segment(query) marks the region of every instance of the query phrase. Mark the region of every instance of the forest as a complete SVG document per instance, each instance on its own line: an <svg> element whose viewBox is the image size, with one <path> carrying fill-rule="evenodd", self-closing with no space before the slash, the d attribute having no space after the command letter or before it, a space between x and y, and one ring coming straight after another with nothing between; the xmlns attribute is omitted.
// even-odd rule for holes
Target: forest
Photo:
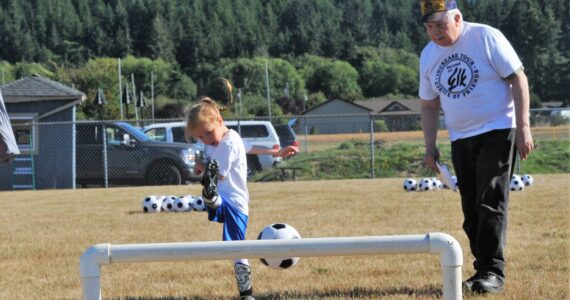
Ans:
<svg viewBox="0 0 570 300"><path fill-rule="evenodd" d="M124 93L125 85L136 86L133 98L156 99L156 118L180 117L183 108L198 96L211 94L213 79L223 76L231 80L236 88L246 116L266 116L269 97L272 115L295 114L333 97L350 101L375 98L417 98L419 53L428 41L420 16L418 0L164 0L0 0L0 64L3 84L31 74L38 74L74 87L86 94L87 98L81 109L80 118L97 118L96 92L100 89L108 100L104 117L108 119L119 119L119 91ZM570 2L565 0L459 0L458 4L466 21L484 23L500 29L511 42L523 62L531 87L531 105L538 108L544 101L560 101L569 105L570 62ZM118 86L120 60L122 87Z"/></svg>

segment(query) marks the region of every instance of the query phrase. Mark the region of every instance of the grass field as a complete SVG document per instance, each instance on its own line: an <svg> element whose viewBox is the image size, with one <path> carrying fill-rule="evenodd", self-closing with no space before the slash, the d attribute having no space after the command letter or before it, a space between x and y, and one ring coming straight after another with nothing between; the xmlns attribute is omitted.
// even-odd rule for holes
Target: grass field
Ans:
<svg viewBox="0 0 570 300"><path fill-rule="evenodd" d="M186 186L39 191L1 192L0 269L0 299L81 299L81 285L79 271L79 256L92 244L105 243L114 244L221 240L221 225L207 221L206 214L197 212L141 214L140 203L144 196L151 194L199 194L199 185ZM461 214L458 194L448 191L406 193L401 189L402 178L367 180L343 180L249 183L251 196L248 239L254 239L264 226L278 221L293 225L304 237L319 237L422 234L429 232L445 232L455 237L462 246L464 254L463 277L473 274L467 240L461 228ZM256 299L439 299L442 292L442 276L437 256L425 254L408 255L302 258L298 265L286 271L269 270L257 260L251 260ZM507 263L507 285L505 294L490 297L466 295L465 299L569 299L569 258L570 174L535 175L535 185L512 195L506 253ZM115 264L102 267L102 291L104 299L235 299L236 291L232 265L229 261L186 261L188 262Z"/></svg>
<svg viewBox="0 0 570 300"><path fill-rule="evenodd" d="M348 134L323 134L309 135L306 137L300 133L297 137L301 145L300 150L309 152L314 151L319 151L336 147L343 142L353 140L370 142L370 133L365 133L357 134L352 133ZM379 132L374 134L375 140L380 140L388 144L402 143L423 144L423 135L422 131L409 131L405 132ZM534 140L566 140L570 139L570 125L563 125L565 126L531 127ZM447 130L440 130L438 133L438 143L449 143L449 136Z"/></svg>

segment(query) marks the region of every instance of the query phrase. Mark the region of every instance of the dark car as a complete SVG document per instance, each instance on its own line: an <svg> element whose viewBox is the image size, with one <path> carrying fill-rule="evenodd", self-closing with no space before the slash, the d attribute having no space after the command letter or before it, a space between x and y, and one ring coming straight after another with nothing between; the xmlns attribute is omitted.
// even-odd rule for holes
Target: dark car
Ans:
<svg viewBox="0 0 570 300"><path fill-rule="evenodd" d="M98 185L108 184L113 185L171 185L180 184L198 180L194 174L195 158L197 154L197 150L187 144L158 142L150 140L143 132L127 123L121 122L108 122L106 123L77 123L76 128L76 159L77 163L76 174L78 184L84 186L93 184Z"/></svg>
<svg viewBox="0 0 570 300"><path fill-rule="evenodd" d="M279 137L280 143L281 148L292 145L297 146L299 146L296 136L293 129L288 125L274 125L275 129Z"/></svg>

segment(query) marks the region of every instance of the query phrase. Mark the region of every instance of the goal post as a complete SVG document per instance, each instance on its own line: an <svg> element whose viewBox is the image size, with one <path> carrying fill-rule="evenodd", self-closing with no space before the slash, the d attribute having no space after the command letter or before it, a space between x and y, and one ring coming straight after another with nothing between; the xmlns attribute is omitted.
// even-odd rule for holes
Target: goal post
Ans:
<svg viewBox="0 0 570 300"><path fill-rule="evenodd" d="M461 248L456 239L446 233L429 233L418 235L374 236L352 237L308 238L289 240L253 240L235 241L129 244L116 245L108 244L101 244L93 245L84 252L80 259L80 272L84 300L100 300L102 296L100 284L101 266L110 264L123 263L200 260L227 260L243 258L317 257L326 256L347 256L397 254L429 253L439 255L443 274L443 299L448 300L462 299L462 285L461 270L463 263L463 256Z"/></svg>

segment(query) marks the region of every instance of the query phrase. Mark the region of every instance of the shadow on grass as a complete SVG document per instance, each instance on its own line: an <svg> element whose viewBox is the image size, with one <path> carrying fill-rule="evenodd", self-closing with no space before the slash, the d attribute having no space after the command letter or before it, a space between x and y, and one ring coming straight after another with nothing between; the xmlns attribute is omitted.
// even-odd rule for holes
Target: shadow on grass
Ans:
<svg viewBox="0 0 570 300"><path fill-rule="evenodd" d="M291 299L317 299L331 297L336 297L342 299L366 299L405 295L413 297L432 297L439 300L443 294L441 287L433 285L429 285L418 288L406 287L392 288L388 289L355 287L348 290L340 289L315 290L302 292L286 291L277 291L262 293L253 293L256 300ZM199 296L189 296L187 297L136 297L112 298L115 300L201 300L211 300L212 298L206 298ZM227 298L213 298L215 299L225 299ZM237 299L237 297L229 299Z"/></svg>

